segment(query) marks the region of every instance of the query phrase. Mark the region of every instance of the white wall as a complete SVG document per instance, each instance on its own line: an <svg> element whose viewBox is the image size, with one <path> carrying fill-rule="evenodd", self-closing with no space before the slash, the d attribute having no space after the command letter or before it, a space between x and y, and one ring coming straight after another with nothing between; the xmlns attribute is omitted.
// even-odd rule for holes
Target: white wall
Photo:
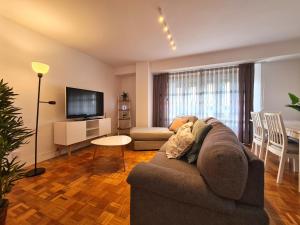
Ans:
<svg viewBox="0 0 300 225"><path fill-rule="evenodd" d="M170 59L153 61L151 63L151 72L155 73L158 72L167 71L185 68L191 68L215 65L229 64L233 64L247 62L254 62L271 57L299 54L300 52L300 39L294 39L296 40L285 41L267 44L258 45L233 49L224 50L213 52L180 57Z"/></svg>
<svg viewBox="0 0 300 225"><path fill-rule="evenodd" d="M116 78L112 74L112 68L93 58L80 52L64 46L45 37L26 29L0 17L0 28L1 32L0 39L0 76L13 87L15 92L19 94L16 100L16 105L22 108L23 116L26 126L35 129L36 103L38 79L31 68L31 61L37 60L46 63L50 65L50 72L42 78L41 95L41 100L54 100L58 103L55 106L42 104L40 108L40 117L39 138L38 159L41 161L52 157L57 154L53 141L53 121L65 120L64 107L64 92L65 86L79 87L85 89L104 91L105 111L108 117L112 117L113 121L113 127L116 128L116 106L117 88L115 84ZM34 161L34 140L32 136L30 144L20 148L17 152L21 159L30 164Z"/></svg>
<svg viewBox="0 0 300 225"><path fill-rule="evenodd" d="M266 62L261 64L262 87L263 107L263 111L282 112L284 119L289 120L300 120L300 112L289 108L285 107L285 105L290 103L288 95L289 91L290 92L300 97L300 59L296 59L292 60L270 62Z"/></svg>
<svg viewBox="0 0 300 225"><path fill-rule="evenodd" d="M253 102L253 110L254 112L258 112L262 110L263 107L262 102L262 86L261 69L261 63L257 63L255 64L254 81L254 88L253 93L254 91Z"/></svg>
<svg viewBox="0 0 300 225"><path fill-rule="evenodd" d="M137 65L133 64L131 65L116 67L113 69L113 74L116 75L128 75L135 74L136 72L136 66Z"/></svg>
<svg viewBox="0 0 300 225"><path fill-rule="evenodd" d="M131 118L132 126L135 126L136 124L136 78L135 74L132 74L128 75L118 76L119 86L119 95L121 95L123 91L128 92L129 98L131 102L131 108L130 112L131 114Z"/></svg>
<svg viewBox="0 0 300 225"><path fill-rule="evenodd" d="M148 127L152 126L152 87L152 75L150 71L149 64L149 62L138 62L140 63L136 63L136 113L136 126L141 127Z"/></svg>

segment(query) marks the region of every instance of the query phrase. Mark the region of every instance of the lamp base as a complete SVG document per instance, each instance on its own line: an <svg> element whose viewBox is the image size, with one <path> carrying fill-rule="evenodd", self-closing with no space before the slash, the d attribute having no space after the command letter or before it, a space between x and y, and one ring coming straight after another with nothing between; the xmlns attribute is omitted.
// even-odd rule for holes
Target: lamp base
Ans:
<svg viewBox="0 0 300 225"><path fill-rule="evenodd" d="M25 176L28 177L32 177L40 175L44 173L45 173L46 169L44 168L35 168L37 169L33 169L25 173Z"/></svg>

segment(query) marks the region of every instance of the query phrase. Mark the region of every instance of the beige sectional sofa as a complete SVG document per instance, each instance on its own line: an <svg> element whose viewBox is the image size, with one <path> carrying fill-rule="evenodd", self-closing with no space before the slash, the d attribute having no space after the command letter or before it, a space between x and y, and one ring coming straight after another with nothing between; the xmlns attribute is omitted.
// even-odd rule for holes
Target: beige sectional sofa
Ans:
<svg viewBox="0 0 300 225"><path fill-rule="evenodd" d="M134 150L151 150L158 149L175 133L167 128L161 127L157 127L143 128L135 127L130 130L130 135L134 142Z"/></svg>
<svg viewBox="0 0 300 225"><path fill-rule="evenodd" d="M230 128L226 127L221 122L211 119L206 122L212 124L213 128L209 132L204 141L199 154L197 164L189 164L185 161L174 159L167 159L165 152L165 145L160 149L152 160L148 163L140 163L130 173L127 181L131 186L131 200L130 213L131 225L164 225L168 224L177 225L255 225L265 225L269 224L269 219L267 214L264 209L264 163L249 151L244 148Z"/></svg>
<svg viewBox="0 0 300 225"><path fill-rule="evenodd" d="M169 128L163 127L135 127L130 129L130 136L133 140L134 150L153 150L160 149L160 148L174 133L175 132L169 130ZM180 118L186 118L189 120L187 121L195 122L198 118L194 116L183 116Z"/></svg>

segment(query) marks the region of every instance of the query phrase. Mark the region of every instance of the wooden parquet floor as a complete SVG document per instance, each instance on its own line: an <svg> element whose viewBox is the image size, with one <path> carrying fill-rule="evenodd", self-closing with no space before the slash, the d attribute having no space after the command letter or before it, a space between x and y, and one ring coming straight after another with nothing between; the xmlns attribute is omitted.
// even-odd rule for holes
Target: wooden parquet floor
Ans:
<svg viewBox="0 0 300 225"><path fill-rule="evenodd" d="M116 149L106 149L102 150L97 153L97 159L92 160L93 148L88 147L73 153L71 158L63 156L43 162L39 165L47 168L47 172L39 177L23 179L17 183L13 190L8 196L10 203L7 221L7 225L59 225L63 224L68 225L92 225L99 224L104 225L108 224L113 225L126 225L130 223L129 213L130 201L130 188L126 181L129 172L137 163L150 160L154 156L155 152L149 151L132 151L128 150L125 152L126 172L123 172L122 168L121 152ZM276 185L277 160L273 158L267 167L265 175L266 176L265 195L266 208L270 216L272 225L291 224L300 224L300 195L297 191L297 174L292 173L290 168L287 168L284 178L284 183L280 185Z"/></svg>

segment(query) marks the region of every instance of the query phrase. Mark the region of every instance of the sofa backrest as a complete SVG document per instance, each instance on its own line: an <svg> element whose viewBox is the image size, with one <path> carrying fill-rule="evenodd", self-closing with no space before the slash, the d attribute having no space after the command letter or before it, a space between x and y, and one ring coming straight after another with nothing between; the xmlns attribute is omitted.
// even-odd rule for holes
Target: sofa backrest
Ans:
<svg viewBox="0 0 300 225"><path fill-rule="evenodd" d="M219 196L235 200L238 200L242 198L247 183L248 175L248 159L244 152L242 145L237 138L233 131L217 120L213 118L207 120L207 123L211 124L213 128L211 130L207 135L202 145L197 162L197 167L207 184L214 193Z"/></svg>

